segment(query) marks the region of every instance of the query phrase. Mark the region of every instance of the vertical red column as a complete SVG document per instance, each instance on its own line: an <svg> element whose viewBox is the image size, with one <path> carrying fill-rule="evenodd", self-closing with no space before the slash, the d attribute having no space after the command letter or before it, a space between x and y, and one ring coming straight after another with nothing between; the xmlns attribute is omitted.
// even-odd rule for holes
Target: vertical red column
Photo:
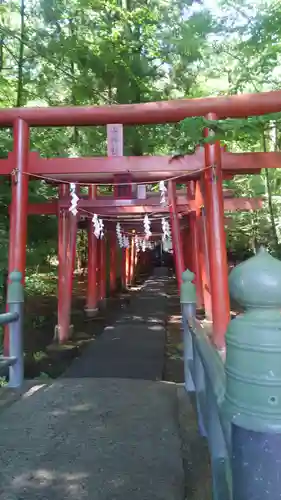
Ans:
<svg viewBox="0 0 281 500"><path fill-rule="evenodd" d="M208 247L206 225L206 221L204 207L204 201L202 191L201 180L196 182L195 189L196 222L198 238L199 248L199 257L202 283L203 301L205 309L206 318L210 320L212 319L211 296L210 282L209 275L209 260Z"/></svg>
<svg viewBox="0 0 281 500"><path fill-rule="evenodd" d="M200 262L200 251L199 230L199 226L200 208L196 206L195 210L191 211L188 215L190 235L191 254L192 270L195 275L195 280L197 300L197 307L202 309L203 305L203 299L202 276ZM190 181L187 185L187 192L188 200L196 200L196 185L194 181Z"/></svg>
<svg viewBox="0 0 281 500"><path fill-rule="evenodd" d="M107 124L107 153L109 157L123 156L123 124ZM110 246L110 292L115 292L116 290L117 262L117 246L116 235L115 233L111 233L109 238ZM114 186L114 191L113 195L114 199L120 197L118 192L120 186Z"/></svg>
<svg viewBox="0 0 281 500"><path fill-rule="evenodd" d="M66 282L66 275L65 271L67 250L68 227L69 213L64 209L60 209L58 216L58 300L57 311L58 323L55 329L55 338L62 342L64 341L60 339L61 335L67 337L66 333L63 333L64 316L65 290L67 285ZM59 193L59 199L63 197L69 196L69 184L61 184L58 189Z"/></svg>
<svg viewBox="0 0 281 500"><path fill-rule="evenodd" d="M101 292L100 291L100 275L101 277L100 268L100 249L101 251L100 244L100 239L97 239L96 243L97 251L96 255L97 263L96 271L97 277L97 304L99 303L100 299Z"/></svg>
<svg viewBox="0 0 281 500"><path fill-rule="evenodd" d="M136 272L136 268L138 263L139 257L139 253L137 252L136 237L135 235L134 240L134 247L135 257L134 262L135 270Z"/></svg>
<svg viewBox="0 0 281 500"><path fill-rule="evenodd" d="M99 240L100 248L100 256L99 254L100 260L100 301L103 302L106 298L106 242L105 235L103 238Z"/></svg>
<svg viewBox="0 0 281 500"><path fill-rule="evenodd" d="M226 241L224 229L224 206L222 180L221 159L221 152L220 143L216 142L215 144L205 143L205 163L206 169L204 173L205 200L206 208L206 215L208 219L208 226L209 230L208 234L210 269L210 276L212 299L213 331L213 340L218 348L223 348L225 343L225 334L230 318L230 307L228 285L228 275L227 262ZM210 136L212 132L206 128L204 136ZM206 117L209 119L216 119L215 115L211 113Z"/></svg>
<svg viewBox="0 0 281 500"><path fill-rule="evenodd" d="M143 253L141 249L138 253L138 267L140 275L145 271L144 266L144 251Z"/></svg>
<svg viewBox="0 0 281 500"><path fill-rule="evenodd" d="M130 245L131 243L130 261L130 279L131 283L133 282L135 275L135 255L136 251L135 246L135 242L134 235L133 237L132 235Z"/></svg>
<svg viewBox="0 0 281 500"><path fill-rule="evenodd" d="M131 239L129 236L129 246L126 250L126 268L127 284L128 286L131 282Z"/></svg>
<svg viewBox="0 0 281 500"><path fill-rule="evenodd" d="M23 120L18 118L15 122L13 130L14 136L14 144L13 148L15 157L15 172L12 176L12 196L11 205L10 224L8 266L9 275L13 270L21 271L23 283L25 278L26 254L27 232L28 193L28 166L29 144L29 128L27 123ZM9 335L7 327L4 336L4 354L9 355Z"/></svg>
<svg viewBox="0 0 281 500"><path fill-rule="evenodd" d="M8 275L7 280L9 284L9 274L13 271L14 267L13 259L14 255L14 247L13 243L14 239L15 223L15 207L14 207L16 195L15 193L16 185L14 181L14 176L12 176L11 187L12 195L9 220L10 221L9 234L9 242L8 265ZM4 329L4 355L9 357L9 326L5 324ZM6 311L8 312L9 308L6 302Z"/></svg>
<svg viewBox="0 0 281 500"><path fill-rule="evenodd" d="M16 184L14 178L14 174L12 175L11 184L11 193L12 195L10 207L10 213L9 220L10 224L9 229L9 244L8 265L8 274L10 274L14 268L13 260L14 254L14 246L10 244L12 242L14 238L15 225L15 202L16 192L15 194Z"/></svg>
<svg viewBox="0 0 281 500"><path fill-rule="evenodd" d="M140 253L141 252L137 251L136 238L134 242L135 249L135 253L134 268L134 272L135 278L139 275L140 271Z"/></svg>
<svg viewBox="0 0 281 500"><path fill-rule="evenodd" d="M64 343L71 337L72 331L72 326L70 325L71 315L71 309L73 285L73 276L75 268L76 254L77 227L78 225L78 215L73 216L70 212L67 216L68 217L67 230L67 238L66 249L65 262L62 268L64 272L64 277L63 282L64 286L61 292L63 300L62 305L59 309L61 317L59 318L58 331L58 337L59 343Z"/></svg>
<svg viewBox="0 0 281 500"><path fill-rule="evenodd" d="M116 291L116 286L117 266L117 243L116 232L112 231L109 233L110 253L110 292L113 293Z"/></svg>
<svg viewBox="0 0 281 500"><path fill-rule="evenodd" d="M168 188L169 208L170 212L171 228L173 248L174 257L175 261L176 274L179 290L182 280L182 274L184 270L184 262L182 244L180 226L179 219L177 211L176 188L176 183L173 181L168 181Z"/></svg>
<svg viewBox="0 0 281 500"><path fill-rule="evenodd" d="M13 229L10 242L11 252L12 260L12 264L15 269L21 272L24 280L25 275L26 255L27 229L28 186L28 177L27 173L28 169L29 139L29 126L21 119L16 119L14 127L14 142L15 164L15 173L12 180L13 184L12 195L13 196L11 210L12 208Z"/></svg>
<svg viewBox="0 0 281 500"><path fill-rule="evenodd" d="M190 229L188 223L188 217L184 216L184 226L181 231L184 261L184 268L193 271L192 253L191 238Z"/></svg>
<svg viewBox="0 0 281 500"><path fill-rule="evenodd" d="M190 231L191 233L192 259L192 270L195 275L195 280L197 300L197 307L200 308L203 306L203 300L202 279L200 263L200 250L199 243L198 224L198 220L196 216L196 212L194 211L189 214Z"/></svg>
<svg viewBox="0 0 281 500"><path fill-rule="evenodd" d="M121 272L122 288L125 289L127 284L126 275L126 256L127 250L126 248L122 248L121 251Z"/></svg>
<svg viewBox="0 0 281 500"><path fill-rule="evenodd" d="M97 239L94 233L92 221L90 219L87 221L88 241L88 273L87 290L86 313L89 317L95 316L98 310L97 307L98 299L97 276L97 267L98 263L97 256ZM90 199L96 199L96 186L91 185L89 186L88 197Z"/></svg>
<svg viewBox="0 0 281 500"><path fill-rule="evenodd" d="M186 249L186 235L185 228L181 228L180 231L181 238L182 244L183 258L184 264L184 268L185 270L188 266L187 265L188 258L187 260Z"/></svg>
<svg viewBox="0 0 281 500"><path fill-rule="evenodd" d="M202 274L203 294L204 299L205 315L208 320L212 320L212 315L211 292L210 280L209 271L209 258L208 243L207 234L206 219L203 207L201 210L201 214L198 220L200 244L200 258Z"/></svg>

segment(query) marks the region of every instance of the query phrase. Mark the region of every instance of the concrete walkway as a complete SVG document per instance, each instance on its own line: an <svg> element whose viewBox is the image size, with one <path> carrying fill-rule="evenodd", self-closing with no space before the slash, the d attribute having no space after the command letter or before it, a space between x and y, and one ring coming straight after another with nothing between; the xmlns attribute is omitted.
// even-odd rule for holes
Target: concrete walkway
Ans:
<svg viewBox="0 0 281 500"><path fill-rule="evenodd" d="M156 381L163 372L165 332L164 326L166 298L164 278L150 279L133 300L126 313L111 330L107 330L71 368L66 377L56 381L52 384L33 387L19 400L0 414L0 500L182 500L184 496L184 479L178 421L177 385ZM71 372L76 374L76 378L70 378Z"/></svg>
<svg viewBox="0 0 281 500"><path fill-rule="evenodd" d="M105 328L103 334L92 341L84 354L76 360L67 371L64 376L73 378L88 377L104 377L133 378L147 380L161 380L164 366L165 346L165 323L167 304L167 297L165 293L165 284L169 282L169 278L155 276L146 281L139 292L131 297L130 303L124 315L115 325Z"/></svg>

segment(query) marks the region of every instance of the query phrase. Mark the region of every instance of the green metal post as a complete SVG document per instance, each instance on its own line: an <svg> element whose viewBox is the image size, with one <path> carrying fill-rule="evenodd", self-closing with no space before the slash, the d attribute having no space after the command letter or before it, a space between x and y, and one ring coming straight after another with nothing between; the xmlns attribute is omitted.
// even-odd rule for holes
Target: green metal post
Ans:
<svg viewBox="0 0 281 500"><path fill-rule="evenodd" d="M183 334L184 356L184 369L185 387L187 391L193 391L195 390L190 371L190 366L193 362L194 358L193 353L193 348L192 337L190 329L194 326L194 321L196 313L196 286L192 282L195 277L194 273L187 269L182 274L182 280L180 292L180 299L182 312Z"/></svg>
<svg viewBox="0 0 281 500"><path fill-rule="evenodd" d="M24 295L23 286L21 282L22 278L22 274L17 271L10 273L7 297L7 301L9 313L16 314L18 315L18 320L9 324L9 356L16 360L9 368L9 387L16 388L21 386L23 382L24 372L23 345L23 315Z"/></svg>
<svg viewBox="0 0 281 500"><path fill-rule="evenodd" d="M194 278L195 278L195 274L188 269L186 269L182 274L182 282L180 292L181 304L185 304L189 303L196 304L196 287L193 282Z"/></svg>

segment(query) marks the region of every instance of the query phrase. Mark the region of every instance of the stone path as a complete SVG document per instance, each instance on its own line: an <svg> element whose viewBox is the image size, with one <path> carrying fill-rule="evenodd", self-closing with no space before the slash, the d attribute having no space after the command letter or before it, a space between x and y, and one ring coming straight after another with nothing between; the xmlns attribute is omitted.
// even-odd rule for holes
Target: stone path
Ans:
<svg viewBox="0 0 281 500"><path fill-rule="evenodd" d="M178 421L177 385L160 381L163 368L165 341L165 277L156 277L147 281L141 291L132 299L125 316L93 343L81 358L76 360L66 375L52 384L33 387L19 400L0 413L0 500L182 500L184 496L184 479Z"/></svg>
<svg viewBox="0 0 281 500"><path fill-rule="evenodd" d="M132 297L129 305L123 317L113 325L106 328L101 336L93 340L84 355L76 360L67 371L64 376L73 378L88 377L107 377L130 378L148 380L161 380L163 371L164 363L166 335L165 328L165 321L167 305L167 297L165 293L165 284L170 281L167 277L153 277L148 280L137 294Z"/></svg>

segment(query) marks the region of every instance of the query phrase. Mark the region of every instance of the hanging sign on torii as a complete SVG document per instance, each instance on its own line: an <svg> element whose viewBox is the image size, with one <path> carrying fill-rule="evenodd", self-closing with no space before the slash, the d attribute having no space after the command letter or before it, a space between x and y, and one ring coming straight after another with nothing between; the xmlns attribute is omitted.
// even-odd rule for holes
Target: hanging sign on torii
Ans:
<svg viewBox="0 0 281 500"><path fill-rule="evenodd" d="M108 124L107 127L107 153L109 157L114 156L112 157L119 156L123 156L123 125L121 124Z"/></svg>

